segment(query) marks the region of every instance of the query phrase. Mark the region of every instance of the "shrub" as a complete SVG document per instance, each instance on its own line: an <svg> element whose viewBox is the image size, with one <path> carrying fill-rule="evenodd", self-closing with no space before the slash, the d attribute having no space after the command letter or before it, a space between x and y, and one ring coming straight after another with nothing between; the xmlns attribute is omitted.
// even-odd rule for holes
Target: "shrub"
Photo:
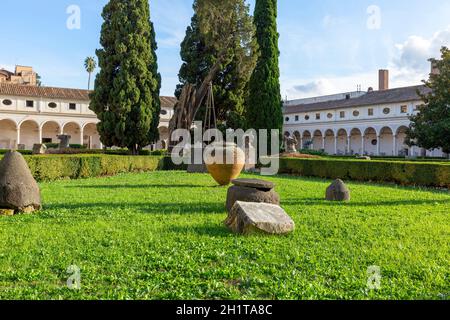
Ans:
<svg viewBox="0 0 450 320"><path fill-rule="evenodd" d="M170 156L167 156L163 158L162 161L161 169L166 171L187 170L188 165L185 164L179 165L174 164Z"/></svg>
<svg viewBox="0 0 450 320"><path fill-rule="evenodd" d="M87 147L83 145L79 144L71 144L70 143L69 148L74 149L87 149Z"/></svg>
<svg viewBox="0 0 450 320"><path fill-rule="evenodd" d="M59 144L57 143L45 143L44 145L49 149L57 149L59 148Z"/></svg>
<svg viewBox="0 0 450 320"><path fill-rule="evenodd" d="M24 155L31 155L32 153L32 151L30 150L16 150L20 153ZM11 150L8 149L0 149L0 155L2 155L8 152L9 151Z"/></svg>
<svg viewBox="0 0 450 320"><path fill-rule="evenodd" d="M385 161L347 160L323 159L302 159L282 158L280 161L280 173L298 174L304 176L313 176L323 178L334 179L339 178L347 180L369 181L382 182L392 182L404 185L415 185L439 187L450 187L450 164L440 163Z"/></svg>
<svg viewBox="0 0 450 320"><path fill-rule="evenodd" d="M325 156L328 154L323 151L320 151L308 149L303 149L299 151L299 153L304 154L318 156Z"/></svg>
<svg viewBox="0 0 450 320"><path fill-rule="evenodd" d="M113 175L126 172L133 172L154 171L163 168L164 161L162 157L150 156L127 156L105 155L43 155L41 156L25 156L26 159L33 175L38 181L50 181L60 179L72 179L93 177L97 177L107 175Z"/></svg>

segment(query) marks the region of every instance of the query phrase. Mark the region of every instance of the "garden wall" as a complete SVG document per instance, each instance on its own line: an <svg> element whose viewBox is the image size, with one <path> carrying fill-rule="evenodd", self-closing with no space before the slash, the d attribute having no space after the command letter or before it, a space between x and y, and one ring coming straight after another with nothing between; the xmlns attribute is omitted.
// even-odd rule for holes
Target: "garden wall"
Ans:
<svg viewBox="0 0 450 320"><path fill-rule="evenodd" d="M368 181L379 182L392 182L403 185L414 185L450 188L450 164L446 163L434 163L387 161L348 160L320 159L297 159L285 158L280 160L280 173L284 173L333 179L340 178L346 180Z"/></svg>

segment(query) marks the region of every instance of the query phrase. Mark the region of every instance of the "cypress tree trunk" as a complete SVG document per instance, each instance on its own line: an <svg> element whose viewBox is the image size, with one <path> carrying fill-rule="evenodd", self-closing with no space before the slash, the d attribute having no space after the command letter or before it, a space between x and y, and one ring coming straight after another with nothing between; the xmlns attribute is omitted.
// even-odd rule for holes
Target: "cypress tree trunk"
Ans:
<svg viewBox="0 0 450 320"><path fill-rule="evenodd" d="M150 12L148 0L111 0L104 8L102 15L104 19L100 41L102 48L96 52L98 56L100 71L96 78L94 91L91 97L90 109L96 113L100 121L98 128L102 143L107 146L127 147L133 155L152 142L158 129L160 107L159 95L160 77L157 71L157 63L155 54L156 44L154 37L154 32L150 20Z"/></svg>
<svg viewBox="0 0 450 320"><path fill-rule="evenodd" d="M260 56L250 81L249 86L250 91L246 116L248 128L257 129L279 129L281 133L283 123L282 108L282 101L280 91L279 51L278 47L277 16L277 0L256 0L254 17L254 21L256 28L256 36L260 51ZM272 152L278 152L278 150L272 150Z"/></svg>

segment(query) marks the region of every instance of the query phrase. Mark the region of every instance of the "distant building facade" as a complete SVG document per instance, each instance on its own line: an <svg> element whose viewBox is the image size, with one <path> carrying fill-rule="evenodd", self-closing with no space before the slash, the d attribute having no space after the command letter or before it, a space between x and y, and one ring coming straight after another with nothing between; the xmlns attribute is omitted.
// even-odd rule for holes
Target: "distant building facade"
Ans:
<svg viewBox="0 0 450 320"><path fill-rule="evenodd" d="M15 66L15 73L4 69L0 69L0 83L14 84L27 85L33 86L37 85L37 73L33 71L33 67L23 66Z"/></svg>
<svg viewBox="0 0 450 320"><path fill-rule="evenodd" d="M96 127L99 121L94 113L89 108L90 101L89 96L89 91L85 90L34 86L27 84L14 84L0 81L0 149L9 149L14 148L31 150L34 144L43 143L58 143L57 135L66 134L71 136L70 143L83 145L91 149L99 149L103 147ZM154 149L165 149L168 142L168 132L169 122L173 114L173 108L176 102L175 97L161 97L160 141L155 145L148 147Z"/></svg>
<svg viewBox="0 0 450 320"><path fill-rule="evenodd" d="M410 147L405 144L406 132L410 124L409 116L416 113L418 109L423 103L417 92L427 93L430 89L423 86L417 86L389 89L389 71L380 69L379 76L379 90L375 91L371 88L366 92L351 92L334 95L289 101L285 103L283 108L285 133L297 137L298 149L307 149L322 150L331 155L408 156L421 156L438 157L447 156L440 150L426 150L416 147Z"/></svg>

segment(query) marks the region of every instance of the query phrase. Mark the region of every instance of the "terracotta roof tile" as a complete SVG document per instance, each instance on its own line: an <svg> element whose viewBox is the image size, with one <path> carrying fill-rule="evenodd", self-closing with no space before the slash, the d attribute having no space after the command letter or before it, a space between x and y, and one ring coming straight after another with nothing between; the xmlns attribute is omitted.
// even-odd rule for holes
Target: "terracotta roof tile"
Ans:
<svg viewBox="0 0 450 320"><path fill-rule="evenodd" d="M53 87L43 87L23 85L11 84L0 83L0 94L3 95L15 96L30 97L38 98L57 99L68 99L73 100L84 101L89 102L89 95L92 91L85 90L79 89L61 88ZM175 97L171 97L161 96L161 103L162 107L167 108L173 108L177 100Z"/></svg>
<svg viewBox="0 0 450 320"><path fill-rule="evenodd" d="M420 98L417 94L418 90L423 93L429 93L431 90L423 85L415 86L399 88L381 91L376 91L368 93L356 98L337 100L306 104L292 105L286 106L282 109L284 114L305 112L319 111L331 109L341 109L374 105L405 102L420 100Z"/></svg>

